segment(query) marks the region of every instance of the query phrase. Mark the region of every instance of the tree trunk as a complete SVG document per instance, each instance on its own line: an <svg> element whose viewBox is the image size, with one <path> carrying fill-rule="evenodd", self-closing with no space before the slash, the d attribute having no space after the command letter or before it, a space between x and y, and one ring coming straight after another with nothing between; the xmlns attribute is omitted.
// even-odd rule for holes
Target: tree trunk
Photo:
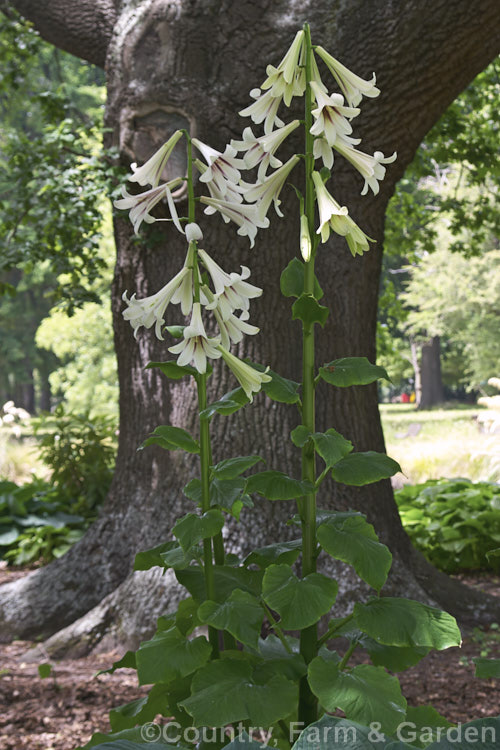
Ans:
<svg viewBox="0 0 500 750"><path fill-rule="evenodd" d="M421 352L420 370L421 376L421 397L417 407L420 409L426 409L444 402L444 391L441 372L441 353L440 336L434 336L429 341L422 345Z"/></svg>
<svg viewBox="0 0 500 750"><path fill-rule="evenodd" d="M376 69L383 96L366 106L359 125L366 150L399 151L399 161L390 167L378 197L359 197L363 181L337 159L335 195L377 244L366 256L353 260L341 238L334 238L320 257L318 272L331 311L328 323L318 336L318 364L345 355L375 357L375 330L385 208L397 182L425 134L456 95L496 54L500 18L495 0L467 1L421 0L398 5L382 0L368 5L360 0L344 3L321 0L306 8L283 0L204 3L200 0L172 3L161 0L116 2L117 16L107 49L108 101L107 122L124 164L145 159L179 126L219 149L249 124L234 114L248 103L248 91L264 79L267 62L277 63L303 21L311 23L313 38L366 78ZM137 446L157 424L169 423L195 430L195 395L188 381L167 382L156 370L143 370L148 361L170 359L165 343L159 342L151 331L139 333L137 344L121 315L123 290L143 296L156 292L183 263L185 245L178 235L155 225L133 238L128 220L116 219L117 260L112 297L120 389L120 439L115 478L99 518L82 540L60 559L20 581L3 587L0 597L0 615L5 637L47 635L69 625L57 648L95 645L106 633L127 644L151 629L153 615L168 610L178 596L178 590L153 573L128 578L135 552L160 542L189 505L180 490L197 471L194 458L153 448L137 452ZM227 230L218 217L203 223L206 249L230 272L245 264L252 269L251 281L264 288L264 296L252 306L252 322L262 329L236 353L264 363L287 377L299 379L299 324L290 320L290 302L278 296L280 272L297 250L296 201L290 190L282 199L286 220L273 219L269 230L261 233L252 253L246 241ZM321 507L361 509L393 549L395 564L388 590L438 602L468 620L498 619L500 612L477 596L437 572L414 551L402 529L388 480L368 488L354 489L331 484L318 499ZM295 411L257 396L255 406L213 421L214 459L256 452L265 458L269 466L299 475L300 454L286 439L298 420ZM318 430L333 426L354 442L357 450L384 450L375 386L336 390L323 384L318 390ZM283 523L295 510L287 504L259 502L229 531L228 546L238 551L294 533ZM236 385L227 371L216 364L210 395L214 399ZM360 592L359 584L347 572L340 580L339 612ZM116 623L120 607L135 615L123 627ZM22 0L37 25L38 4ZM51 0L52 11L62 3ZM145 611L139 623L136 611Z"/></svg>
<svg viewBox="0 0 500 750"><path fill-rule="evenodd" d="M413 338L410 338L411 356L411 362L414 369L414 373L415 403L418 408L422 397L422 384L421 369L419 360L418 345Z"/></svg>

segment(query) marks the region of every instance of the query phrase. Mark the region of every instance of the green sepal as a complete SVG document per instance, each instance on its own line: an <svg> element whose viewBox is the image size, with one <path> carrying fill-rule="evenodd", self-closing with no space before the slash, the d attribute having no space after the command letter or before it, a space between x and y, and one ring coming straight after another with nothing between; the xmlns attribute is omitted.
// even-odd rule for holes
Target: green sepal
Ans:
<svg viewBox="0 0 500 750"><path fill-rule="evenodd" d="M319 656L311 661L308 671L308 678L311 689L326 711L333 712L339 708L345 713L347 719L357 722L366 726L376 721L382 732L392 733L404 719L407 706L397 678L391 676L381 667L366 665L357 666L348 672L339 671L338 665L330 661L325 661Z"/></svg>
<svg viewBox="0 0 500 750"><path fill-rule="evenodd" d="M288 565L292 565L297 559L300 553L302 546L302 539L299 539L291 541L279 542L252 550L243 561L243 565L247 566L253 564L257 565L262 569L266 569L269 565L282 563Z"/></svg>
<svg viewBox="0 0 500 750"><path fill-rule="evenodd" d="M342 387L347 387L357 385L366 385L374 382L378 379L382 378L390 381L387 371L382 367L371 364L366 357L348 357L332 361L319 368L319 376L328 383L335 386Z"/></svg>
<svg viewBox="0 0 500 750"><path fill-rule="evenodd" d="M403 598L386 597L372 599L365 603L356 603L354 608L355 622L358 628L379 643L395 646L406 647L425 647L441 650L451 647L461 645L461 635L455 619L447 613L416 601Z"/></svg>
<svg viewBox="0 0 500 750"><path fill-rule="evenodd" d="M336 464L332 467L332 475L335 481L348 485L355 486L361 486L389 478L402 470L400 466L396 461L385 454L372 451L350 453L343 458Z"/></svg>
<svg viewBox="0 0 500 750"><path fill-rule="evenodd" d="M199 374L195 368L189 365L179 366L175 360L162 362L150 362L147 364L145 369L151 369L156 368L160 369L163 374L170 379L177 380L188 375L196 376Z"/></svg>
<svg viewBox="0 0 500 750"><path fill-rule="evenodd" d="M321 305L317 301L313 296L303 293L294 303L292 307L292 320L300 319L305 325L309 326L317 323L324 327L329 314L329 308Z"/></svg>
<svg viewBox="0 0 500 750"><path fill-rule="evenodd" d="M190 453L200 454L200 447L198 442L194 440L188 432L182 428L169 425L161 425L154 430L150 437L145 440L139 448L141 450L150 445L158 445L164 449L174 451L180 449Z"/></svg>
<svg viewBox="0 0 500 750"><path fill-rule="evenodd" d="M391 566L392 556L388 548L380 543L373 527L361 514L345 512L330 515L326 521L318 526L317 533L318 542L325 551L333 557L353 566L358 576L379 592L386 580Z"/></svg>
<svg viewBox="0 0 500 750"><path fill-rule="evenodd" d="M314 624L331 609L335 601L338 589L337 581L318 573L312 573L300 579L294 574L289 565L270 565L265 572L262 585L262 595L267 605L281 616L280 626L286 630L300 630Z"/></svg>
<svg viewBox="0 0 500 750"><path fill-rule="evenodd" d="M304 291L304 284L305 264L295 257L289 263L283 271L280 278L280 290L284 297L300 297ZM316 300L320 300L323 296L323 292L315 275L314 284L314 289L313 294Z"/></svg>
<svg viewBox="0 0 500 750"><path fill-rule="evenodd" d="M158 683L169 683L193 673L205 664L209 660L211 653L211 646L206 638L202 636L189 640L181 633L176 626L168 630L159 632L150 640L142 643L136 653L138 679L140 685Z"/></svg>
<svg viewBox="0 0 500 750"><path fill-rule="evenodd" d="M257 455L253 455L249 456L240 456L227 459L221 461L211 468L212 474L219 479L224 480L236 478L255 465L260 462L265 462L263 458Z"/></svg>
<svg viewBox="0 0 500 750"><path fill-rule="evenodd" d="M257 649L259 638L264 617L264 611L258 600L251 594L236 588L225 602L219 603L208 600L202 603L198 610L198 616L200 621L217 629L227 631L243 644Z"/></svg>
<svg viewBox="0 0 500 750"><path fill-rule="evenodd" d="M206 409L202 410L199 415L201 419L209 419L216 413L226 416L232 414L248 404L250 401L241 386L227 393L223 396L219 400L208 405Z"/></svg>
<svg viewBox="0 0 500 750"><path fill-rule="evenodd" d="M281 472L269 470L254 474L248 478L245 491L250 494L257 493L263 496L269 500L290 500L305 496L314 492L314 486L307 480L296 480Z"/></svg>
<svg viewBox="0 0 500 750"><path fill-rule="evenodd" d="M177 521L172 530L184 550L187 551L204 539L211 538L220 532L224 525L224 517L221 511L216 509L210 509L200 516L196 514L188 514Z"/></svg>

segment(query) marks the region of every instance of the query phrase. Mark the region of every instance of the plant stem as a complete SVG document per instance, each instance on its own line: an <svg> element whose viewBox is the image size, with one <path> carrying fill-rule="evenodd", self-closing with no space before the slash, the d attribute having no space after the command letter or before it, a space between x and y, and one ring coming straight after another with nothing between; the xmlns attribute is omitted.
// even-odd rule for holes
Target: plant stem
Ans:
<svg viewBox="0 0 500 750"><path fill-rule="evenodd" d="M314 168L313 145L313 137L310 132L312 124L312 95L310 86L312 49L309 25L304 23L306 89L305 94L305 211L307 217L310 237L314 238L314 186L312 175ZM314 392L315 362L314 324L303 322L302 424L311 432L315 432L315 396ZM302 526L302 573L304 577L316 571L316 495L312 493L301 500L300 507ZM300 681L299 698L299 720L307 726L317 720L317 701L309 686L306 676ZM300 651L307 664L317 655L317 624L302 630L300 641ZM309 480L314 486L316 474L314 443L310 439L302 449L302 478ZM313 250L309 261L305 262L304 293L310 295L314 293L314 260L315 254Z"/></svg>
<svg viewBox="0 0 500 750"><path fill-rule="evenodd" d="M273 616L271 611L264 601L261 599L261 603L265 611L271 627L274 631L284 647L287 652L291 655L293 654L293 650L287 642L282 630L277 622Z"/></svg>
<svg viewBox="0 0 500 750"><path fill-rule="evenodd" d="M345 654L339 665L339 671L343 671L345 668L350 658L357 647L359 642L355 641L353 642L352 642Z"/></svg>

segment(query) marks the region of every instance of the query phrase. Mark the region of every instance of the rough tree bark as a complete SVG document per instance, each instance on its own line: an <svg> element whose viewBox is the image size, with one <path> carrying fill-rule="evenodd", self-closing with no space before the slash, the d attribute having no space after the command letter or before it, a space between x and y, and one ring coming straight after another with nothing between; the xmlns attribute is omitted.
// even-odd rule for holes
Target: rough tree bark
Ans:
<svg viewBox="0 0 500 750"><path fill-rule="evenodd" d="M425 409L439 404L444 401L444 391L441 370L441 345L439 336L433 336L430 340L422 345L421 350L420 368L421 380L421 395L420 399L417 403L419 409Z"/></svg>
<svg viewBox="0 0 500 750"><path fill-rule="evenodd" d="M234 114L248 102L248 91L264 79L266 62L276 62L304 21L309 20L314 38L365 77L375 70L383 95L365 106L359 125L365 150L399 151L398 162L390 167L378 197L359 198L362 181L339 161L335 193L377 245L364 257L353 260L341 241L332 240L329 253L323 253L319 273L331 311L329 322L318 338L319 361L349 355L375 357L375 328L385 209L395 186L425 135L451 101L498 52L500 16L496 0L414 0L403 3L332 0L298 3L291 0L213 0L209 3L199 0L85 0L68 18L67 3L56 0L14 0L14 4L54 43L101 65L103 49L107 50L108 103L107 122L124 163L145 158L175 129L182 126L217 148L240 134L244 122ZM156 291L183 262L184 245L173 233L152 227L153 243L133 238L127 220L116 220L117 261L112 296L120 385L120 441L115 479L101 516L85 537L60 560L20 581L3 587L0 597L0 619L5 637L47 635L69 625L53 648L72 643L80 651L100 640L104 631L130 646L151 627L152 614L167 610L177 595L175 587L154 574L128 577L135 552L162 541L186 504L180 489L194 471L193 462L180 454L151 449L136 453L138 442L159 423L169 422L194 429L194 395L188 383L167 383L155 370L142 370L147 361L169 358L165 346L150 333L141 334L137 345L121 316L122 290L136 290L139 297ZM297 229L294 219L274 220L270 229L260 234L255 250L250 252L246 241L229 235L217 218L205 224L205 246L229 271L244 263L252 268L252 281L264 287L264 295L252 308L252 320L263 332L246 343L245 354L289 376L298 378L298 326L290 322L290 304L277 294L280 271L295 252ZM436 602L468 621L499 618L498 607L438 573L413 550L399 522L389 481L364 489L328 487L319 503L331 507L355 507L365 512L394 553L395 564L389 590ZM295 413L258 396L257 406L213 423L216 458L259 451L271 466L297 474L299 457L284 441L295 422ZM319 389L319 430L333 425L362 449L384 450L375 386L343 390ZM260 505L231 533L230 544L238 549L284 535L282 522L291 510L277 503ZM357 585L344 570L339 607L345 607ZM217 370L212 397L235 386L225 371ZM292 217L293 195L284 199L284 213ZM134 611L133 621L116 613ZM98 22L105 8L106 21Z"/></svg>

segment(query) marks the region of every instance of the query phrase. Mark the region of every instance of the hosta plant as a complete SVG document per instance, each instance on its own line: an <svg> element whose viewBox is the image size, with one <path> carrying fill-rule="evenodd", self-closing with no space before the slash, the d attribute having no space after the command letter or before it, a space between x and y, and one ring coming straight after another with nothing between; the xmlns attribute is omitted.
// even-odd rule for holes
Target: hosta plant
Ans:
<svg viewBox="0 0 500 750"><path fill-rule="evenodd" d="M361 513L321 510L321 487L328 476L345 485L361 486L388 478L401 468L385 454L359 451L333 427L321 433L315 429L315 389L320 380L340 388L367 385L387 374L366 359L350 357L328 362L315 362L315 326L324 324L330 312L315 274L315 262L332 232L343 236L353 256L369 251L370 239L330 192L330 172L335 158L347 159L364 179L363 192L377 193L388 164L396 158L359 151L352 125L363 97L376 97L375 77L367 81L355 75L321 47L313 47L307 24L296 36L279 65L267 67L267 78L251 95L254 101L240 113L265 131L249 127L221 153L178 130L144 166L134 166L130 179L145 188L136 195L125 193L115 206L128 210L137 233L142 223L156 221L151 211L161 199L167 202L174 225L186 237L186 260L169 283L152 296L141 300L124 289L125 315L136 335L177 336L165 344L166 361L150 363L168 378L192 378L198 393L199 428L197 435L173 425L161 425L142 443L199 455L199 475L186 481L187 514L176 522L169 540L136 556L135 568L144 570L156 565L173 571L187 592L177 611L159 618L155 635L113 666L135 667L140 685L152 685L148 695L110 712L112 735L96 734L87 747L128 750L139 748L257 748L265 745L284 748L338 747L336 727L356 733L343 746L362 748L411 747L404 739L392 745L402 724L431 725L429 744L436 735L434 728L450 725L431 708L409 709L394 673L415 664L431 650L460 645L460 632L452 616L416 601L382 595L392 556ZM279 196L292 173L300 219L297 246L281 276L281 292L293 301L292 316L302 325L302 381L297 383L259 363L242 360L230 351L231 345L259 332L250 321L250 303L262 291L250 281L249 268L237 272L218 265L205 245L198 211L219 216L253 244L258 231L267 227L270 206L281 216ZM231 456L213 464L210 424L250 405L259 391L299 412L300 424L289 437L302 453L302 477L294 478L274 467L264 466L259 455ZM239 559L224 550L224 524L252 511L253 495L288 504L297 538L268 544ZM328 555L349 564L372 589L372 597L356 603L348 616L332 619L321 633L318 625L331 611L337 596L338 582L318 571L318 561ZM216 403L206 403L212 359L222 359L239 384ZM165 183L161 181L164 164L181 139L186 139L188 174ZM283 164L277 154L287 136L303 132L302 150ZM189 324L165 328L165 308L177 303ZM186 183L189 215L179 218L172 193ZM304 119L286 121L286 109L297 97L303 100ZM369 663L351 665L354 651L364 651ZM194 171L208 194L195 197ZM305 169L304 184L298 188L298 163ZM246 170L257 170L254 179L241 176ZM335 650L338 638L349 647ZM346 719L329 716L340 709ZM158 715L165 717L163 725L153 722Z"/></svg>

